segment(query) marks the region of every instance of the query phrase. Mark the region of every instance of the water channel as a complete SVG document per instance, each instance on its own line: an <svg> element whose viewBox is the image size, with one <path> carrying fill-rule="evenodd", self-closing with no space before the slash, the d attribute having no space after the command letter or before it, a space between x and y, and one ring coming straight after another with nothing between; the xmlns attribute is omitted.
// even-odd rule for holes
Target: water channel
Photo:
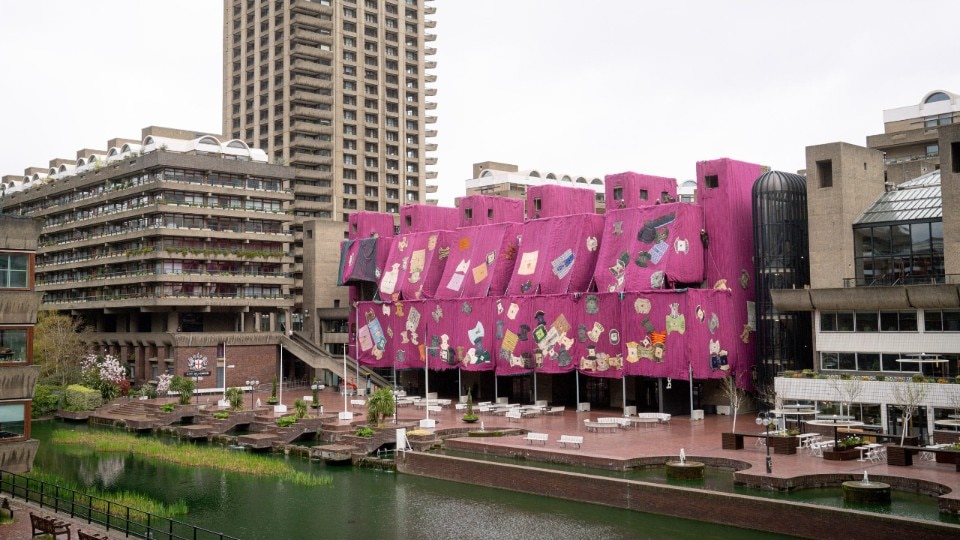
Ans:
<svg viewBox="0 0 960 540"><path fill-rule="evenodd" d="M332 476L332 486L305 488L278 481L206 469L188 468L125 455L81 453L49 443L53 429L91 429L86 426L44 420L33 424L33 437L41 441L35 463L38 469L86 487L139 492L165 502L185 500L190 513L177 519L247 540L338 538L424 539L457 538L478 540L512 538L539 539L577 538L606 539L639 539L646 538L753 539L785 537L772 534L531 495L353 467L335 467L300 458L276 456L303 471Z"/></svg>

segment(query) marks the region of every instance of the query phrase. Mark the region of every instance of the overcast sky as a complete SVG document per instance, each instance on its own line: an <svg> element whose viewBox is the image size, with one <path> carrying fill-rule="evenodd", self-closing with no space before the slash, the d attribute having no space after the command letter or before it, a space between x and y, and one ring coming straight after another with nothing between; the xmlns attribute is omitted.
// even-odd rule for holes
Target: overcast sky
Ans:
<svg viewBox="0 0 960 540"><path fill-rule="evenodd" d="M953 60L960 48L950 25L960 17L960 1L789 1L435 0L438 122L439 195L444 205L460 194L474 162L491 160L592 177L628 170L683 179L694 178L696 161L729 156L790 172L804 167L804 146L839 141L863 145L867 134L882 133L882 110L917 104L927 92L938 88L960 93L960 72ZM5 3L0 25L0 140L0 174L20 174L27 166L46 166L53 157L73 158L79 148L102 148L113 137L139 138L142 126L155 125L221 132L222 1L216 0L30 0Z"/></svg>

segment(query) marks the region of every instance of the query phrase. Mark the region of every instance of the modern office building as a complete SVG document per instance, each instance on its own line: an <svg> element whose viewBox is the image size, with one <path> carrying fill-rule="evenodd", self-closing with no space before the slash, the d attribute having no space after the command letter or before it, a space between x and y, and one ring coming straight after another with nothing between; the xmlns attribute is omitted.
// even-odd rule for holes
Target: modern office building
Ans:
<svg viewBox="0 0 960 540"><path fill-rule="evenodd" d="M472 178L465 182L466 195L488 195L518 199L526 199L528 189L533 186L557 186L576 187L596 191L596 211L601 214L605 211L603 178L592 177L535 169L520 170L518 166L513 164L486 161L473 164Z"/></svg>
<svg viewBox="0 0 960 540"><path fill-rule="evenodd" d="M40 218L43 224L36 256L36 290L44 294L43 307L78 316L93 330L94 344L127 364L129 377L138 384L164 373L197 373L199 388L218 388L241 385L246 380L270 381L276 372L278 345L292 322L292 217L291 168L267 163L267 154L238 140L222 140L214 135L148 126L140 139L112 139L104 152L82 148L73 159L54 159L47 170L32 167L22 176L3 176L2 213Z"/></svg>
<svg viewBox="0 0 960 540"><path fill-rule="evenodd" d="M776 386L781 398L856 403L854 417L897 434L903 429L897 409L903 402L901 386L920 374L927 382L916 383L924 391L917 416L922 432L955 441L956 433L951 416L960 402L960 386L952 383L960 372L960 251L960 125L945 123L938 127L934 141L939 149L939 168L893 185L882 151L841 143L807 147L807 189L810 253L810 289L770 290L776 308L781 311L807 311L813 315L814 368L836 378L779 377Z"/></svg>
<svg viewBox="0 0 960 540"><path fill-rule="evenodd" d="M884 133L867 137L867 147L883 152L886 171L886 181L895 185L907 180L913 179L940 168L941 156L938 133L940 127L960 122L960 95L942 90L934 90L924 95L918 104L895 108L883 111Z"/></svg>
<svg viewBox="0 0 960 540"><path fill-rule="evenodd" d="M33 330L42 295L34 292L34 265L41 223L33 219L0 215L0 469L20 473L30 471L40 441L31 439L31 402L40 367L33 364Z"/></svg>
<svg viewBox="0 0 960 540"><path fill-rule="evenodd" d="M347 221L349 214L356 211L381 212L399 216L401 205L434 202L436 172L426 170L437 161L428 155L435 150L435 88L431 88L435 34L431 33L436 23L426 17L436 11L423 0L224 0L223 133L266 151L272 162L288 164L294 169L293 193L294 279L295 319L305 321L311 303L303 298L304 281L312 281L304 264L304 222L311 220ZM336 294L335 275L321 275L312 286L335 296L324 300L323 310L348 300ZM333 314L324 324L338 326L343 322ZM336 251L319 256L337 258Z"/></svg>

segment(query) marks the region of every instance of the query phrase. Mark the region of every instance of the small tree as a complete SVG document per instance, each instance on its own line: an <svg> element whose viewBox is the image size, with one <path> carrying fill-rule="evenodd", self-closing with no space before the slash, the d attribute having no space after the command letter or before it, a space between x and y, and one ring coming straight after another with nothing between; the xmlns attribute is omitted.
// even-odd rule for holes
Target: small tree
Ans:
<svg viewBox="0 0 960 540"><path fill-rule="evenodd" d="M730 404L732 415L732 431L736 432L736 421L739 410L746 398L746 394L745 390L737 385L736 375L732 374L723 378L721 384L721 388L724 395Z"/></svg>
<svg viewBox="0 0 960 540"><path fill-rule="evenodd" d="M275 405L279 403L279 400L277 396L277 379L275 376L272 381L272 388L271 397L266 401L270 405Z"/></svg>
<svg viewBox="0 0 960 540"><path fill-rule="evenodd" d="M33 350L35 363L41 365L40 381L63 386L80 381L81 363L88 353L87 338L89 331L80 320L48 310L38 312L37 323L34 328Z"/></svg>
<svg viewBox="0 0 960 540"><path fill-rule="evenodd" d="M227 389L226 393L226 397L229 403L229 408L232 410L242 410L243 407L242 402L243 396L243 392L241 388L233 387Z"/></svg>
<svg viewBox="0 0 960 540"><path fill-rule="evenodd" d="M179 392L179 404L184 405L190 404L195 386L194 380L177 375L173 377L170 383L170 390Z"/></svg>
<svg viewBox="0 0 960 540"><path fill-rule="evenodd" d="M319 397L319 380L315 378L312 385L312 408L320 408Z"/></svg>
<svg viewBox="0 0 960 540"><path fill-rule="evenodd" d="M307 406L306 402L302 399L298 399L294 401L295 416L297 420L303 419L307 413Z"/></svg>
<svg viewBox="0 0 960 540"><path fill-rule="evenodd" d="M906 435L912 425L912 419L920 404L926 398L926 387L922 384L909 381L894 383L893 392L893 397L896 402L895 406L901 411L902 427L901 439L900 446L904 445Z"/></svg>
<svg viewBox="0 0 960 540"><path fill-rule="evenodd" d="M395 401L393 392L390 388L384 387L378 389L371 394L367 400L368 422L378 425L382 425L384 419L394 414L395 410Z"/></svg>
<svg viewBox="0 0 960 540"><path fill-rule="evenodd" d="M478 417L475 413L473 407L472 395L471 390L468 390L467 398L466 411L463 417L463 421L470 423L478 421Z"/></svg>

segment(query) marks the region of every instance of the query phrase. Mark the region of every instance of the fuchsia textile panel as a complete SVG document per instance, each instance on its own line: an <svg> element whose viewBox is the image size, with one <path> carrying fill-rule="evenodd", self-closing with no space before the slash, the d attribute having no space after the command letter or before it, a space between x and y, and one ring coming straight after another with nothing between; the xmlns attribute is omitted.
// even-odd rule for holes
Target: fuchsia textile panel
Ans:
<svg viewBox="0 0 960 540"><path fill-rule="evenodd" d="M450 252L454 233L447 231L434 231L399 235L393 238L385 266L380 279L379 293L382 299L403 300L413 300L433 297L444 271L444 267Z"/></svg>
<svg viewBox="0 0 960 540"><path fill-rule="evenodd" d="M452 233L449 257L435 297L440 298L483 297L491 293L492 286L496 284L493 294L502 294L512 272L517 246L517 239L523 225L519 223L504 223L480 226L459 228Z"/></svg>
<svg viewBox="0 0 960 540"><path fill-rule="evenodd" d="M394 218L391 214L372 212L355 212L348 215L348 239L352 240L365 238L369 238L373 236L386 237L388 238L394 236Z"/></svg>
<svg viewBox="0 0 960 540"><path fill-rule="evenodd" d="M655 204L661 200L663 192L676 201L677 195L677 184L676 179L672 178L641 174L633 172L624 172L605 176L605 198L607 211L618 209L636 208Z"/></svg>
<svg viewBox="0 0 960 540"><path fill-rule="evenodd" d="M381 238L367 238L351 240L345 240L341 242L340 266L338 280L338 285L343 285L361 282L378 282L382 265L378 265L378 249Z"/></svg>
<svg viewBox="0 0 960 540"><path fill-rule="evenodd" d="M686 203L672 203L622 210L607 211L594 277L598 290L604 292L636 291L666 288L676 283L700 283L704 278L704 254L700 236L703 225L703 209L698 205Z"/></svg>
<svg viewBox="0 0 960 540"><path fill-rule="evenodd" d="M604 220L603 216L594 214L576 214L528 221L524 223L520 245L509 286L507 290L509 295L557 294L571 292L579 292L587 290L592 279L597 258Z"/></svg>
<svg viewBox="0 0 960 540"><path fill-rule="evenodd" d="M528 186L526 197L526 215L528 219L536 219L577 214L595 214L596 206L596 193L591 189L553 185Z"/></svg>
<svg viewBox="0 0 960 540"><path fill-rule="evenodd" d="M485 195L468 195L459 199L458 206L460 213L459 226L466 227L509 222L521 223L524 221L524 201L520 199Z"/></svg>
<svg viewBox="0 0 960 540"><path fill-rule="evenodd" d="M433 299L405 302L360 302L359 357L363 365L402 369L423 368L425 358L431 369L495 370L498 375L514 375L532 372L563 373L576 369L589 376L620 378L626 375L685 378L691 366L696 378L720 378L732 373L747 374L751 366L735 356L740 333L732 305L732 292L708 289L689 289L674 291L651 291L631 293L580 293L560 295L459 299Z"/></svg>
<svg viewBox="0 0 960 540"><path fill-rule="evenodd" d="M443 207L421 204L404 205L400 209L400 225L399 229L401 234L435 231L451 231L459 227L460 217L460 211L456 208Z"/></svg>
<svg viewBox="0 0 960 540"><path fill-rule="evenodd" d="M755 360L755 346L751 343L755 329L753 310L755 295L753 262L752 187L755 181L768 168L758 165L724 158L697 163L697 200L704 207L705 224L708 246L705 250L705 270L708 287L731 289L733 314L741 336L731 353L737 361L752 365Z"/></svg>

